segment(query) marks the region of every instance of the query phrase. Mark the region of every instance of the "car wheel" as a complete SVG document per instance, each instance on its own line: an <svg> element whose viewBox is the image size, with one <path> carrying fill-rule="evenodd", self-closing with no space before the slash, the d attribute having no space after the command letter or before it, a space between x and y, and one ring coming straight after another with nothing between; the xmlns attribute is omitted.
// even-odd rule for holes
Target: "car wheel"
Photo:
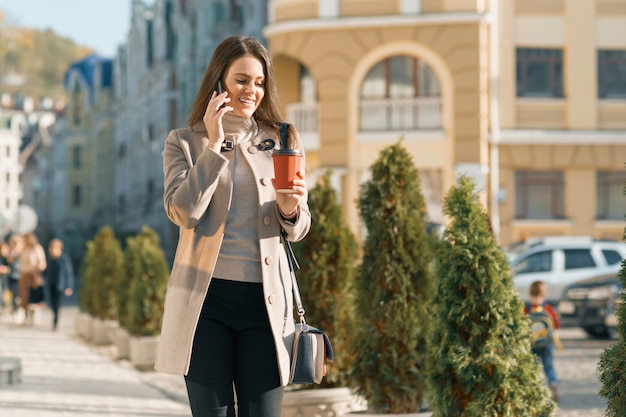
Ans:
<svg viewBox="0 0 626 417"><path fill-rule="evenodd" d="M589 336L593 338L602 339L607 339L612 337L611 333L612 333L607 327L603 326L592 326L590 327L583 327L583 329L587 334Z"/></svg>

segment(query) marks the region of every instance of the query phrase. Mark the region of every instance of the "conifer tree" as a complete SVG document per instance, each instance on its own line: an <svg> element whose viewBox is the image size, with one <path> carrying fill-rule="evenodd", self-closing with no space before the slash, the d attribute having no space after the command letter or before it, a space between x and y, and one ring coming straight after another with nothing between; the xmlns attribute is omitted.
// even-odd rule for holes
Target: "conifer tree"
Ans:
<svg viewBox="0 0 626 417"><path fill-rule="evenodd" d="M607 402L606 417L621 417L626 416L626 292L622 291L619 296L620 303L617 304L617 308L616 315L618 319L618 330L619 338L616 343L606 348L601 355L598 367L602 387L599 393L601 397L605 398ZM622 288L626 288L626 261L622 261L621 267L618 275ZM626 243L626 227L623 234L622 239ZM626 194L626 186L623 193Z"/></svg>
<svg viewBox="0 0 626 417"><path fill-rule="evenodd" d="M354 351L354 365L350 381L367 401L369 410L378 413L414 413L420 410L425 389L426 335L430 319L427 306L431 296L432 276L432 257L426 229L426 211L417 170L410 155L400 142L383 149L371 168L371 178L362 185L359 200L359 211L368 232L363 245L362 262L355 278L356 324L347 329L351 334L351 347Z"/></svg>
<svg viewBox="0 0 626 417"><path fill-rule="evenodd" d="M337 200L337 195L331 184L329 170L310 191L308 201L312 219L311 229L305 239L294 244L294 251L301 267L296 273L307 322L325 331L331 339L335 356L335 364L329 364L328 372L321 384L309 384L306 388L324 388L341 386L346 383L345 376L351 366L347 352L345 329L349 326L350 306L350 290L354 275L358 252L356 240L350 228L344 223L340 205Z"/></svg>
<svg viewBox="0 0 626 417"><path fill-rule="evenodd" d="M154 336L160 333L166 289L169 276L169 268L163 251L159 243L159 237L150 227L144 226L139 234L127 238L127 254L125 260L130 263L125 266L129 275L128 302L128 312L122 319L121 325L133 336Z"/></svg>
<svg viewBox="0 0 626 417"><path fill-rule="evenodd" d="M530 321L523 311L523 304L514 287L506 257L498 246L490 229L489 220L474 191L473 181L463 175L445 197L444 210L450 221L444 233L444 240L437 257L437 269L438 283L434 297L429 378L430 404L435 417L514 417L543 417L553 415L555 405L550 399L548 390L542 383L540 368L530 348Z"/></svg>
<svg viewBox="0 0 626 417"><path fill-rule="evenodd" d="M88 242L86 255L81 268L82 281L80 301L83 306L92 311L92 314L101 319L116 319L116 311L113 301L116 283L123 274L123 252L119 241L115 236L113 230L108 226L104 226L92 241Z"/></svg>
<svg viewBox="0 0 626 417"><path fill-rule="evenodd" d="M94 294L96 290L95 286L95 278L93 270L94 262L96 255L95 243L93 239L86 242L86 251L81 263L80 270L80 282L78 298L80 310L92 316L95 316L95 296Z"/></svg>

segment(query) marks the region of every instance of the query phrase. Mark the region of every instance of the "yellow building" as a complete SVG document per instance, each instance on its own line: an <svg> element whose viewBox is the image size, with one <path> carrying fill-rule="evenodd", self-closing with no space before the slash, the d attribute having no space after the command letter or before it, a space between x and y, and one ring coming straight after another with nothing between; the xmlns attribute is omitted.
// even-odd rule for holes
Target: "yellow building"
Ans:
<svg viewBox="0 0 626 417"><path fill-rule="evenodd" d="M112 143L111 136L112 124L110 105L112 97L112 60L95 55L91 55L71 65L65 76L65 87L69 97L67 109L67 130L62 132L65 141L67 182L65 195L66 199L65 205L66 215L71 224L65 224L63 233L71 236L76 235L83 240L92 238L101 226L112 224L114 213L114 179Z"/></svg>
<svg viewBox="0 0 626 417"><path fill-rule="evenodd" d="M431 220L442 221L441 200L461 172L473 177L503 246L527 237L546 235L592 235L599 238L621 238L625 208L622 198L626 147L626 0L510 0L498 2L483 0L275 0L270 2L270 23L264 32L274 59L280 94L287 118L301 130L313 177L326 167L335 170L334 182L341 194L345 216L354 231L360 230L356 202L360 185L381 149L401 139L412 155L420 173Z"/></svg>

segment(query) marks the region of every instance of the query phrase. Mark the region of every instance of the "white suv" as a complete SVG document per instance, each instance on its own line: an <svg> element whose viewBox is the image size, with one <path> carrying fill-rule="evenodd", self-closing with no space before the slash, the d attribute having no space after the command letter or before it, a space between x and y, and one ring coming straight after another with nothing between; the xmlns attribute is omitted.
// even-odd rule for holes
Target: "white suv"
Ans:
<svg viewBox="0 0 626 417"><path fill-rule="evenodd" d="M564 288L568 285L596 275L601 272L618 272L622 261L626 256L626 243L611 241L601 241L588 237L575 237L563 236L561 237L548 237L540 239L517 257L513 264L513 277L515 286L520 293L521 298L525 301L529 300L529 288L532 282L540 280L546 282L548 288L547 301L556 306L561 298Z"/></svg>

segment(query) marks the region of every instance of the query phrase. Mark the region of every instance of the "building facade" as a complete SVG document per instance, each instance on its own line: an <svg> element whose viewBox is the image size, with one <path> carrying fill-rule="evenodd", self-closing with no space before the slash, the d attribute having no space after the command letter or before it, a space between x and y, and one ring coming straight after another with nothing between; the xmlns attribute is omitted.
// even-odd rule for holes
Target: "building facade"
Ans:
<svg viewBox="0 0 626 417"><path fill-rule="evenodd" d="M119 237L135 233L145 224L156 230L169 257L173 254L178 232L165 215L162 204L162 147L169 130L186 125L188 114L215 46L225 37L235 34L253 35L265 43L272 52L284 117L299 129L306 151L311 186L325 169L333 170L333 182L340 195L346 221L359 237L363 231L355 202L371 165L382 148L401 140L418 168L431 222L445 223L441 202L460 174L471 176L502 246L528 238L549 235L588 235L604 239L621 239L625 206L622 194L626 156L626 0L392 0L156 0L150 7L140 0L133 0L131 25L127 40L113 60L111 78L95 77L101 84L89 82L80 68L71 68L66 83L70 100L65 119L57 123L63 151L54 153L52 167L64 165L67 171L48 175L57 185L64 182L64 213L60 216L55 207L53 224L61 224L85 242L102 224L111 224Z"/></svg>
<svg viewBox="0 0 626 417"><path fill-rule="evenodd" d="M114 87L113 126L115 165L115 212L114 229L119 237L138 233L145 224L155 230L161 236L161 243L169 257L173 256L179 230L168 220L163 207L163 178L162 153L164 140L172 129L186 126L188 111L192 105L214 49L224 37L235 34L244 34L259 37L267 21L267 2L258 0L241 1L237 0L157 0L150 6L140 0L133 0L132 7L131 26L126 43L120 47L114 61Z"/></svg>
<svg viewBox="0 0 626 417"><path fill-rule="evenodd" d="M275 0L270 3L270 23L264 32L274 57L285 114L309 137L308 160L313 174L327 168L335 169L335 185L341 192L346 219L358 235L360 228L355 200L373 162L381 148L401 139L412 155L420 173L431 220L442 221L441 200L460 173L472 177L503 246L533 236L558 235L591 235L597 238L620 239L626 207L621 193L626 177L623 169L626 158L626 2L621 0L518 0L502 2L479 0L368 1L358 0Z"/></svg>
<svg viewBox="0 0 626 417"><path fill-rule="evenodd" d="M49 167L57 169L63 162L65 171L62 175L53 175L48 179L54 182L50 185L55 191L59 180L65 181L65 190L56 193L63 197L63 216L54 215L55 223L50 234L63 238L69 249L74 249L75 253L70 254L75 258L80 257L84 251L84 243L94 235L102 226L112 224L114 217L114 170L112 154L112 117L111 113L113 80L112 73L112 60L94 54L74 63L67 71L65 77L65 88L69 97L64 122L55 128L54 149L49 152ZM53 207L59 208L58 201Z"/></svg>
<svg viewBox="0 0 626 417"><path fill-rule="evenodd" d="M2 109L0 112L0 239L10 232L10 220L17 210L23 196L23 190L20 178L22 171L22 166L19 160L22 135L27 126L27 120L25 114L20 111Z"/></svg>
<svg viewBox="0 0 626 417"><path fill-rule="evenodd" d="M589 235L602 239L621 239L626 206L622 193L626 178L624 167L626 160L626 1L598 0L558 0L542 1L517 0L513 2L500 2L500 38L499 42L500 68L499 97L500 121L499 155L501 202L501 225L503 241L519 241L530 236L561 235Z"/></svg>
<svg viewBox="0 0 626 417"><path fill-rule="evenodd" d="M118 51L114 61L113 149L114 167L114 218L110 225L121 239L139 232L144 225L150 227L162 236L170 236L171 232L162 205L163 178L161 153L164 138L177 122L177 84L175 67L176 37L174 32L175 2L160 0L149 6L138 0L132 2L131 24L127 41ZM162 241L167 245L168 239Z"/></svg>

